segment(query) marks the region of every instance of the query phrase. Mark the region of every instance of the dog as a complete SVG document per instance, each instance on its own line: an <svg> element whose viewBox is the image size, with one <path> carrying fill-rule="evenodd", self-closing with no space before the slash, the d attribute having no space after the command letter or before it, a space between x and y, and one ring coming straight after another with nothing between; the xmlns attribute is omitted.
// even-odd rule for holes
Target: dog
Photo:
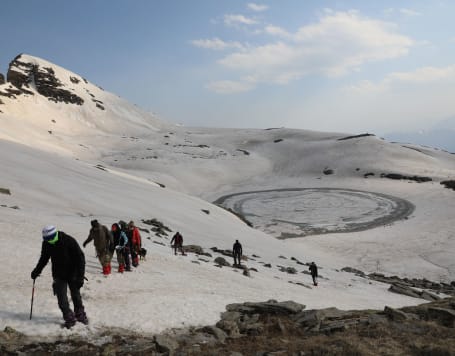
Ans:
<svg viewBox="0 0 455 356"><path fill-rule="evenodd" d="M147 251L146 249L142 247L139 251L139 254L138 252L140 259L140 260L144 260L145 262L146 258Z"/></svg>

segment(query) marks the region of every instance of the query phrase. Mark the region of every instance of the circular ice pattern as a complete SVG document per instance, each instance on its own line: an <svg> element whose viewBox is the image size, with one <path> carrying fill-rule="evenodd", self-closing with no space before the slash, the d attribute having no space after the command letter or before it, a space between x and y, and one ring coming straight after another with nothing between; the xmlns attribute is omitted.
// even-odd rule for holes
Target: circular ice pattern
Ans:
<svg viewBox="0 0 455 356"><path fill-rule="evenodd" d="M384 194L347 189L325 188L288 188L280 189L242 192L226 195L219 198L214 203L232 210L236 213L241 215L255 227L279 238L298 237L328 233L360 231L383 225L389 224L397 220L406 218L414 211L414 205L403 199Z"/></svg>

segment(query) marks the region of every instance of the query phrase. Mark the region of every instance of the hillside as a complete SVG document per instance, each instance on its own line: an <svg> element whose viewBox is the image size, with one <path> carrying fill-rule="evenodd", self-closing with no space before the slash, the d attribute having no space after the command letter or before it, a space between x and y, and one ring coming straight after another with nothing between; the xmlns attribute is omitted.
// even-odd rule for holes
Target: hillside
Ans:
<svg viewBox="0 0 455 356"><path fill-rule="evenodd" d="M283 128L258 130L188 128L164 122L91 83L83 77L37 57L22 54L12 61L4 84L0 84L0 201L2 242L9 247L0 251L7 272L0 275L0 299L5 302L0 308L0 329L8 325L29 335L52 336L73 333L91 335L106 327L117 327L149 333L172 327L214 324L227 304L271 299L293 300L310 308L336 307L343 309L398 307L422 303L421 299L388 292L389 284L365 278L340 270L347 265L364 271L427 279L447 283L455 279L453 213L455 205L453 192L439 183L455 178L455 156L443 151L414 145L393 144L375 136L344 133L325 133ZM38 260L41 243L40 231L45 224L54 224L83 243L93 218L108 226L119 220L134 220L141 227L148 258L132 273L102 277L92 244L85 249L88 281L82 291L90 321L89 328L77 325L73 332L59 327L60 313L51 291L50 265L37 281L34 319L28 321L31 287L30 272ZM236 238L242 242L250 277L244 276L239 268L219 267L214 258L225 256L221 251L231 249ZM269 233L251 228L233 214L211 203L225 195L255 191L253 198L235 200L230 207L257 218L256 225ZM185 245L199 245L207 255L190 253L186 256L173 256L168 242L176 230L182 232ZM318 288L312 287L306 262L317 261L322 277ZM154 218L173 231L167 236L157 235L146 222ZM331 223L336 228L321 235L304 234L297 227L303 224L323 230ZM386 223L375 223L367 229L360 227L367 216L392 216ZM282 230L283 222L299 238L278 239L272 232ZM286 196L260 196L257 191L276 191L289 188L293 193ZM394 215L397 200L409 203L404 215ZM314 189L313 195L297 198L296 189ZM336 233L343 222L358 226L348 232ZM331 189L344 190L343 194L325 194ZM265 226L272 220L275 227Z"/></svg>

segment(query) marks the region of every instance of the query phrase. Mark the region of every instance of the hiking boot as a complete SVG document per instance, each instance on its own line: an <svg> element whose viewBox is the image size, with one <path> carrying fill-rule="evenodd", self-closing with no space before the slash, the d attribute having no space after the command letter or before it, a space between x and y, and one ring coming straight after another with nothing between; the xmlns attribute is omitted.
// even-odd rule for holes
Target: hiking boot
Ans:
<svg viewBox="0 0 455 356"><path fill-rule="evenodd" d="M88 325L88 319L83 306L80 308L76 309L75 313L75 317L77 321L83 323L84 325Z"/></svg>
<svg viewBox="0 0 455 356"><path fill-rule="evenodd" d="M103 266L103 273L105 276L109 275L110 271L109 273L109 266Z"/></svg>
<svg viewBox="0 0 455 356"><path fill-rule="evenodd" d="M123 273L125 269L125 265L124 264L120 264L118 268L118 272L121 273Z"/></svg>
<svg viewBox="0 0 455 356"><path fill-rule="evenodd" d="M76 323L76 319L74 313L71 311L64 315L64 322L65 320L64 327L68 329L69 329L75 325Z"/></svg>

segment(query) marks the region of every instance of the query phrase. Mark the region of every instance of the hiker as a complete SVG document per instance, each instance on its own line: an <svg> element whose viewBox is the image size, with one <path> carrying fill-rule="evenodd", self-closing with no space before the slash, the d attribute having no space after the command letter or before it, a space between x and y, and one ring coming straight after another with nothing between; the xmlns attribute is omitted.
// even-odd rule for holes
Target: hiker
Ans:
<svg viewBox="0 0 455 356"><path fill-rule="evenodd" d="M31 278L34 280L39 276L50 259L52 264L53 291L57 298L59 307L63 315L65 328L71 328L78 321L84 324L88 324L88 320L85 311L80 292L80 288L84 285L85 265L85 258L84 254L76 240L62 231L58 231L55 226L49 225L43 228L42 235L43 239L40 258L35 268L31 273ZM74 312L70 309L67 293L67 288L69 288L74 307Z"/></svg>
<svg viewBox="0 0 455 356"><path fill-rule="evenodd" d="M314 263L316 262L311 262L310 267L309 265L309 270L310 270L313 281L314 286L317 286L318 284L317 280L318 274L318 269L316 264Z"/></svg>
<svg viewBox="0 0 455 356"><path fill-rule="evenodd" d="M172 237L171 242L171 247L175 248L174 249L174 254L177 255L177 250L179 249L181 253L181 255L185 255L183 248L183 236L179 233L181 232L176 232L176 234Z"/></svg>
<svg viewBox="0 0 455 356"><path fill-rule="evenodd" d="M111 261L112 255L111 250L111 246L113 246L113 239L112 235L106 226L102 225L95 219L91 221L91 227L89 235L85 241L84 240L83 247L85 248L87 244L93 240L94 242L96 253L100 263L103 269L103 274L106 276L111 273Z"/></svg>
<svg viewBox="0 0 455 356"><path fill-rule="evenodd" d="M241 263L241 258L243 253L242 249L242 245L240 244L238 240L237 239L233 246L233 250L232 252L234 260L234 265L240 265Z"/></svg>
<svg viewBox="0 0 455 356"><path fill-rule="evenodd" d="M129 233L127 234L128 240L129 243L131 241L130 247L130 251L132 260L132 265L136 268L139 264L139 253L142 246L141 241L141 237L140 233L138 229L135 225L133 221L130 221L128 225L128 229Z"/></svg>
<svg viewBox="0 0 455 356"><path fill-rule="evenodd" d="M126 238L126 244L124 248L122 250L124 258L125 264L125 271L131 272L131 261L130 257L131 243L131 239L127 236L129 235L129 231L128 226L126 222L120 219L119 224L122 232L125 234Z"/></svg>
<svg viewBox="0 0 455 356"><path fill-rule="evenodd" d="M123 273L125 269L125 248L127 247L128 239L125 232L121 230L119 224L115 223L111 225L111 232L113 236L114 243L118 264L118 272Z"/></svg>

